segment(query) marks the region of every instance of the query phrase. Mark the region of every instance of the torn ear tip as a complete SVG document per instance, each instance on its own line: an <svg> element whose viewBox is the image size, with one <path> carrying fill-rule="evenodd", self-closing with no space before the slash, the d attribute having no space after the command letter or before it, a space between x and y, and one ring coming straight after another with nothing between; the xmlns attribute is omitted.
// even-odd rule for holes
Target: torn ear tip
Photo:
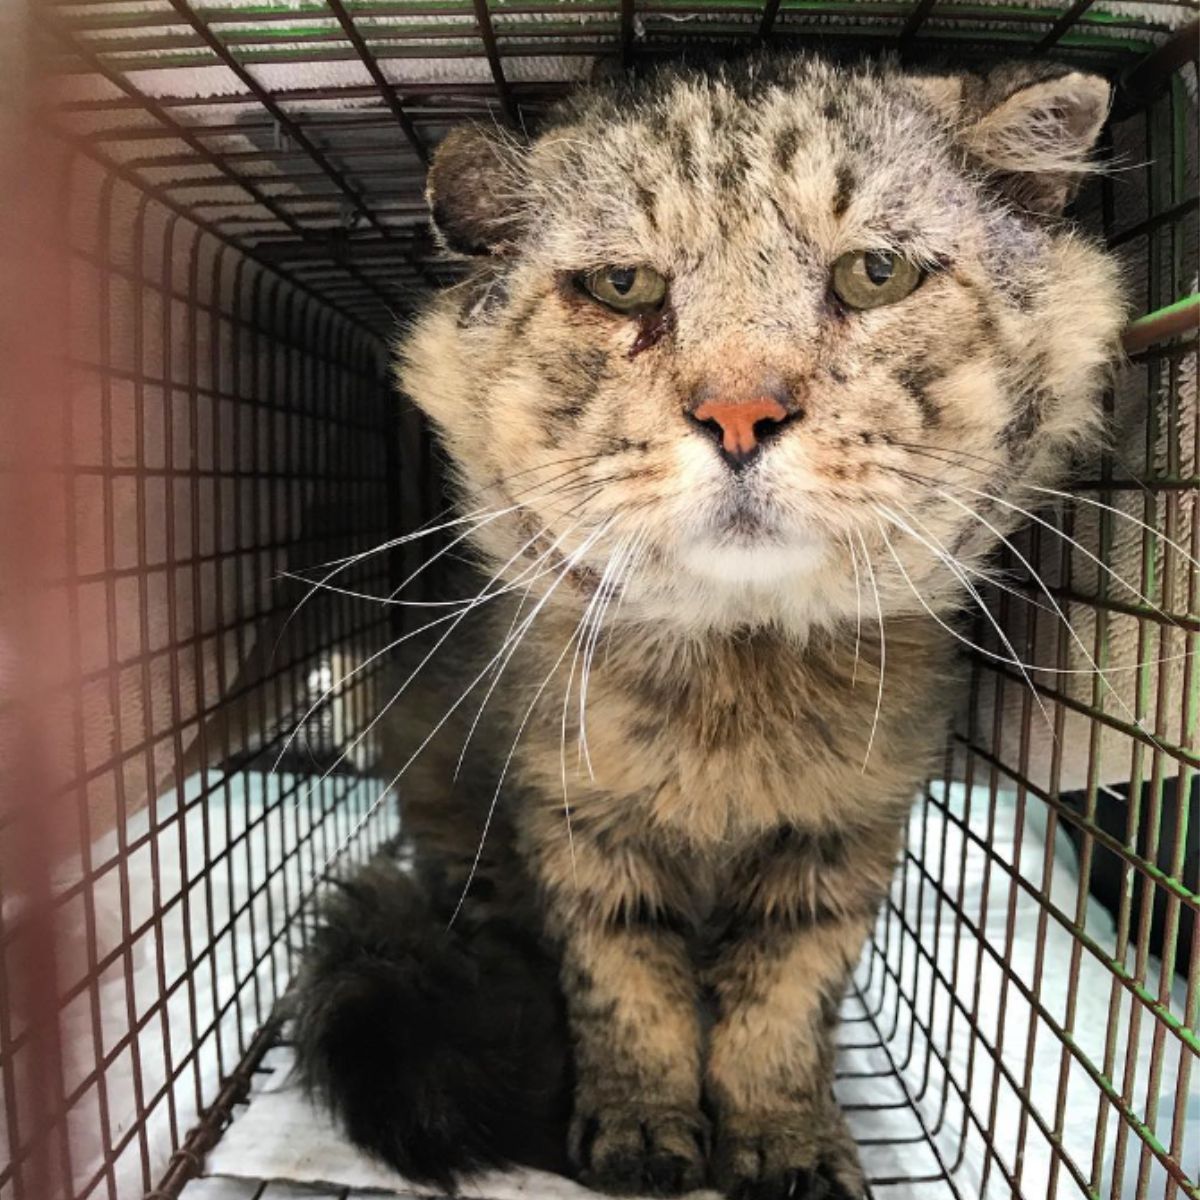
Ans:
<svg viewBox="0 0 1200 1200"><path fill-rule="evenodd" d="M1065 78L1081 92L1092 98L1100 105L1106 108L1110 102L1114 90L1111 81L1101 75L1095 73L1074 71Z"/></svg>
<svg viewBox="0 0 1200 1200"><path fill-rule="evenodd" d="M1112 107L1114 90L1110 81L1097 74L1074 72L1068 77L1075 98L1076 118L1072 123L1081 137L1090 140L1097 136Z"/></svg>

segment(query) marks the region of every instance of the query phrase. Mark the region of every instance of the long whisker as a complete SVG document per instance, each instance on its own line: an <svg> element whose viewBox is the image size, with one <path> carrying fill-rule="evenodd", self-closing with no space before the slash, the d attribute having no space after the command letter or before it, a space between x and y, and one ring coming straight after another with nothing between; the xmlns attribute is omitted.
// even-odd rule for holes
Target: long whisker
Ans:
<svg viewBox="0 0 1200 1200"><path fill-rule="evenodd" d="M1081 543L1051 522L1028 509L989 492L961 485L961 490L981 499L997 504L1014 512L1046 529L1077 550L1106 574L1169 624L1178 627L1178 622L1137 588ZM941 490L938 481L913 471L894 467L886 467L889 471L920 485L935 491ZM1068 493L1060 493L1067 499L1081 499Z"/></svg>
<svg viewBox="0 0 1200 1200"><path fill-rule="evenodd" d="M461 508L463 495L481 495L488 490L503 488L514 480L527 476L535 472L577 463L582 464L593 462L597 459L594 453L567 456L560 459L540 462L518 471L501 475L480 484L468 487L461 484L457 485L460 493L456 499L417 528L418 533L429 525L440 520L447 514ZM525 490L508 493L511 500L525 494ZM485 506L475 511L487 511Z"/></svg>
<svg viewBox="0 0 1200 1200"><path fill-rule="evenodd" d="M368 601L379 605L415 608L458 609L472 603L474 598L470 597L461 597L456 599L419 601L399 599L393 596L382 596L328 584L319 584L319 589L343 596ZM304 577L284 570L279 577L308 582ZM506 585L504 589L489 594L481 599L503 594L510 588Z"/></svg>
<svg viewBox="0 0 1200 1200"><path fill-rule="evenodd" d="M530 614L521 623L515 633L510 633L496 653L471 682L392 780L393 785L417 756L474 689L498 663L496 674L471 728L472 733L487 701L524 636L551 595L568 575L586 551L607 527L603 527L591 535L576 552L562 563L555 580L536 604Z"/></svg>
<svg viewBox="0 0 1200 1200"><path fill-rule="evenodd" d="M648 555L650 548L650 533L646 531L632 553L625 580L618 592L616 606L613 616L613 625L617 624L627 596L630 590L629 585L632 581L633 576ZM607 664L613 643L610 639L605 650L605 660Z"/></svg>
<svg viewBox="0 0 1200 1200"><path fill-rule="evenodd" d="M1110 674L1134 671L1149 667L1184 661L1196 657L1196 651L1188 649L1178 654L1163 655L1130 663L1117 663L1106 666L1105 671ZM1057 620L1063 619L1053 608L1004 585L992 574L980 571L965 563L959 562L960 567L978 575L990 584L1043 611ZM1113 572L1102 561L1094 560L1101 567L1146 604L1167 623L1188 635L1189 631L1174 618L1147 599L1128 582ZM1021 506L1010 505L1015 511L1043 526L1067 543L1089 557L1093 557L1087 549L1053 524L1048 524ZM1030 663L1030 669L1040 674L1094 676L1097 672L1091 667L1060 668ZM888 466L888 470L916 484L933 489L937 487L935 479L910 471ZM975 491L971 494L990 500L999 500L989 493Z"/></svg>
<svg viewBox="0 0 1200 1200"><path fill-rule="evenodd" d="M855 649L851 683L853 688L856 684L860 659L862 624L862 598L860 576L857 555L852 538L847 533L846 542L851 557L856 595L856 610Z"/></svg>
<svg viewBox="0 0 1200 1200"><path fill-rule="evenodd" d="M531 579L525 588L523 594L515 608L507 630L502 641L503 645L511 638L524 611L526 605L532 592L533 586L537 579L542 577L541 573Z"/></svg>
<svg viewBox="0 0 1200 1200"><path fill-rule="evenodd" d="M893 440L890 445L945 463L975 472L988 478L994 478L997 471L1004 475L1012 471L1012 465L977 453ZM1154 498L1154 492L1115 448L1109 447L1108 452L1126 472L1127 477L1120 482L1134 485L1150 498ZM1075 500L1104 507L1108 506L1080 494L1045 488L1037 485L1027 484L1030 490L1045 492L1065 499ZM995 471L983 471L962 461L965 457L991 466ZM1169 540L1159 531L1147 526L1147 531L1164 540ZM1117 514L1136 521L1131 515L1113 509ZM1176 546L1181 552L1186 553L1181 547Z"/></svg>
<svg viewBox="0 0 1200 1200"><path fill-rule="evenodd" d="M924 523L920 521L911 509L895 500L891 501L913 524L918 526L937 546L947 564L957 571L975 576L986 584L1003 592L1050 615L1056 615L1050 607L1019 589L1004 583L998 572L986 570L955 556L944 544L940 542Z"/></svg>
<svg viewBox="0 0 1200 1200"><path fill-rule="evenodd" d="M938 542L944 556L943 560L957 577L959 571L970 571L979 576L992 586L997 586L1023 600L1035 605L1038 609L1059 620L1063 617L1049 606L1036 601L1013 589L1005 588L992 576L956 559ZM1110 665L1104 669L1110 673L1138 670L1146 666L1153 666L1186 659L1193 656L1191 651L1176 655L1171 655L1129 664ZM1091 667L1064 668L1048 666L1035 663L1025 663L1029 669L1039 674L1093 676L1097 672ZM1018 662L1007 659L973 643L966 643L986 656L1009 665L1020 666ZM921 528L931 539L936 540L925 525L924 526L908 508L893 501L910 520ZM932 546L928 546L935 553L939 552Z"/></svg>
<svg viewBox="0 0 1200 1200"><path fill-rule="evenodd" d="M882 607L877 583L868 548L863 534L859 531L857 535L863 552L865 564L875 601L880 639L880 655L877 699L872 724L861 773L865 774L878 727L881 713L886 662L886 640Z"/></svg>
<svg viewBox="0 0 1200 1200"><path fill-rule="evenodd" d="M880 527L885 543L909 587L928 614L945 630L958 640L972 649L988 657L1018 668L1024 678L1032 696L1044 718L1053 739L1055 735L1051 718L1028 672L1027 666L1017 653L1011 642L975 587L948 553L938 547L940 543L927 541L883 505L876 505L877 510L900 528L922 544L944 562L973 598L980 610L991 624L1012 657L1006 658L978 645L961 634L932 609L918 590L891 544L884 528Z"/></svg>
<svg viewBox="0 0 1200 1200"><path fill-rule="evenodd" d="M458 535L418 567L396 586L390 594L389 599L393 598L442 557L498 518L526 507L529 501L528 494L525 500L500 511L490 516L485 520ZM566 483L562 483L548 491L542 498L555 495L565 490L571 490L577 486L587 486L590 480L571 478L584 468L575 467L564 473L568 478ZM560 474L550 480L542 481L526 491L538 490L564 477Z"/></svg>
<svg viewBox="0 0 1200 1200"><path fill-rule="evenodd" d="M1177 622L1153 601L1081 543L1051 522L1024 507L989 493L970 488L962 489L978 497L998 504L1036 523L1075 548L1116 582L1126 589L1140 601L1170 624L1177 626ZM955 503L974 516L979 516L971 509L955 498ZM1028 568L1042 587L1040 575ZM980 521L986 528L991 528L987 521ZM949 492L945 492L945 497L954 499Z"/></svg>
<svg viewBox="0 0 1200 1200"><path fill-rule="evenodd" d="M423 607L428 606L432 607L451 606L456 610L434 621L428 623L417 630L398 639L374 654L351 672L340 680L331 685L310 707L301 719L294 726L284 746L281 750L271 771L277 770L280 763L302 728L321 704L325 703L337 688L342 685L354 674L361 670L384 653L405 641L410 637L426 631L447 620L453 620L457 616L465 616L469 611L483 603L512 591L515 587L519 587L532 568L536 567L538 563L546 558L550 551L543 554L515 580L496 590L490 590L493 584L499 579L512 563L529 549L547 531L543 529L532 538L528 540L518 553L507 562L476 597L453 601L403 601L395 599L395 592L389 597L376 597L339 588L320 581L315 586L323 586L333 591L356 596L365 599L371 599L383 604L398 604L418 606ZM399 698L400 692L397 692L376 717L360 735L358 739L347 749L346 753L350 753L368 733L375 723L391 706ZM421 570L428 566L441 554L452 548L457 542L463 540L461 536L424 564L399 587L405 586ZM485 520L474 525L468 534L474 531L503 513L489 514ZM529 581L529 588L542 575L550 572L544 571L533 576ZM330 772L345 758L344 754L329 767ZM441 529L447 528L460 522L448 522L436 528ZM460 755L459 762L455 774L456 778L462 763L462 755ZM467 743L464 743L463 754L465 754L470 738L468 734ZM406 680L400 690L401 692L410 680ZM434 650L438 649L443 642L439 641ZM538 486L544 486L548 481L542 481ZM584 456L590 462L592 456ZM424 665L424 659L417 669ZM437 530L431 529L426 532L434 532ZM553 478L558 479L563 476L559 475ZM327 771L322 780L328 776ZM459 623L455 619L455 627ZM447 634L453 632L453 627ZM301 797L302 803L305 797Z"/></svg>
<svg viewBox="0 0 1200 1200"><path fill-rule="evenodd" d="M586 608L584 613L576 625L568 645L574 644L575 650L565 687L560 723L560 768L563 796L563 809L571 858L573 879L577 877L577 867L569 795L566 761L566 734L571 692L578 660L580 644L588 613Z"/></svg>
<svg viewBox="0 0 1200 1200"><path fill-rule="evenodd" d="M633 541L633 535L628 535L618 546L610 558L597 588L596 597L598 601L592 613L590 634L585 640L579 700L579 731L580 747L590 778L595 780L586 735L586 703L588 687L595 650L604 616L623 567L623 559Z"/></svg>
<svg viewBox="0 0 1200 1200"><path fill-rule="evenodd" d="M572 862L573 877L576 870L576 863L570 805L566 757L566 736L572 689L584 639L584 632L596 598L595 594L575 628L570 644L574 644L574 652L564 691L564 696L560 721L560 771L563 793L563 808ZM583 714L581 709L581 735L583 735ZM602 578L601 587L597 587L597 596L604 584ZM590 753L588 759L589 773L591 773Z"/></svg>
<svg viewBox="0 0 1200 1200"><path fill-rule="evenodd" d="M282 572L281 576L298 578L311 585L310 591L299 601L285 623L280 637L299 610L309 601L316 590L339 590L328 586L329 579L368 557L462 525L477 522L465 536L491 522L520 508L515 499L584 470L595 459L591 454L561 460L514 473L507 479L571 462L580 464L547 479L542 479L512 495L514 503L500 510L484 506L450 520L434 524L437 518L432 518L416 530L387 540L362 552L318 564L308 569L332 568L321 580L313 581L302 572ZM460 537L420 566L415 572L392 592L386 601L394 601L395 594L451 548L464 538ZM353 596L385 602L385 598L350 592ZM442 512L452 511L453 505ZM411 601L398 603L417 604Z"/></svg>
<svg viewBox="0 0 1200 1200"><path fill-rule="evenodd" d="M574 639L570 638L537 689L519 724L501 770L488 810L477 849L458 901L446 927L452 927L468 894L479 866L487 836L506 777L521 736L540 698L565 657ZM611 518L586 539L582 545L571 555L559 577L539 602L524 624L523 629L509 654L507 662L555 589L578 563L597 540L611 528L615 518Z"/></svg>
<svg viewBox="0 0 1200 1200"><path fill-rule="evenodd" d="M1143 725L1111 683L1106 672L1099 667L1083 640L1074 628L1040 575L1016 546L981 515L943 489L937 489L942 496L956 505L983 525L1006 546L1010 549L1041 588L1086 661L1104 683L1117 703L1135 727L1142 729L1159 750L1164 749L1153 735Z"/></svg>
<svg viewBox="0 0 1200 1200"><path fill-rule="evenodd" d="M1140 519L1119 509L1090 497L1074 493L1069 493L1055 489L1031 485L1031 490L1076 502L1083 503L1109 512L1130 522L1166 545L1182 556L1192 567L1200 567L1200 562L1187 551L1183 546Z"/></svg>
<svg viewBox="0 0 1200 1200"><path fill-rule="evenodd" d="M1158 541L1162 541L1194 566L1200 566L1200 560L1194 558L1187 548L1133 514L1079 492L1067 492L1055 487L1044 487L1037 484L1025 484L1028 490L1071 502L1090 505L1093 509L1101 509L1134 524ZM973 458L999 470L1011 470L1013 465L964 450L944 450L911 442L891 442L894 446L930 458L985 475L992 475L961 461L962 457ZM1147 497L1154 497L1153 491L1130 470L1128 482L1140 487Z"/></svg>
<svg viewBox="0 0 1200 1200"><path fill-rule="evenodd" d="M644 530L636 534L631 542L622 552L620 561L616 568L603 605L597 617L595 629L589 654L585 664L584 693L581 697L581 705L586 709L586 690L603 624L606 619L614 598L618 598L618 612L633 565L647 536ZM581 733L583 729L583 711L581 711Z"/></svg>
<svg viewBox="0 0 1200 1200"><path fill-rule="evenodd" d="M429 529L427 533L415 534L405 534L399 538L393 538L389 541L348 557L313 584L300 599L284 621L275 640L275 645L271 650L272 659L278 651L289 626L303 607L330 581L333 576L338 575L363 559L406 543L433 533L438 533L439 529ZM459 520L447 522L443 528L447 528L461 524L470 518L463 517ZM503 511L488 516L487 520L495 521L497 517L505 515ZM510 509L504 511L515 511L516 504ZM480 524L487 524L486 520Z"/></svg>
<svg viewBox="0 0 1200 1200"><path fill-rule="evenodd" d="M466 687L392 777L379 791L370 805L334 850L323 862L320 873L324 873L332 862L351 844L403 775L445 725L478 684L501 658L509 646L505 643ZM556 579L539 600L517 634L518 642L557 588L590 547L608 528L607 524L593 532L571 556L564 561Z"/></svg>
<svg viewBox="0 0 1200 1200"><path fill-rule="evenodd" d="M963 450L953 450L936 447L931 447L916 443L903 442L892 439L888 443L897 448L911 452L991 478L998 472L1010 473L1013 469L1013 463L1006 463L981 455ZM968 459L986 464L994 470L986 471L962 460Z"/></svg>
<svg viewBox="0 0 1200 1200"><path fill-rule="evenodd" d="M560 726L560 765L564 794L564 807L566 810L568 792L566 762L565 741L571 692L586 638L585 633L593 610L600 594L600 588L597 587L579 620L574 638L574 650L566 684Z"/></svg>
<svg viewBox="0 0 1200 1200"><path fill-rule="evenodd" d="M339 567L344 568L372 555L388 550L481 518L494 510L487 508L480 508L439 524L431 526L427 524L406 534L398 535L364 551L317 563L312 564L304 570L316 571L328 567ZM298 572L299 577L307 579L303 572Z"/></svg>
<svg viewBox="0 0 1200 1200"><path fill-rule="evenodd" d="M317 710L341 687L356 675L384 655L392 651L404 642L454 618L457 613L451 612L435 618L395 639L373 653L330 685L294 724L271 768L271 774L275 773L298 735Z"/></svg>
<svg viewBox="0 0 1200 1200"><path fill-rule="evenodd" d="M449 627L422 658L392 695L366 725L351 741L297 802L297 806L303 803L322 782L357 748L402 696L408 687L471 611L486 601L480 598L503 574L543 534L539 532L509 558L491 578L475 601L467 605L459 612L453 614L453 620ZM553 552L553 545L543 553L547 555Z"/></svg>
<svg viewBox="0 0 1200 1200"><path fill-rule="evenodd" d="M514 615L509 630L501 644L501 650L493 660L496 665L495 673L485 692L484 696L469 727L459 754L453 774L454 779L458 778L469 747L485 710L524 632L524 625L519 635L513 637L519 613ZM560 535L545 553L547 555L553 553L557 546L579 526L577 522ZM553 574L556 568L549 568L530 580L530 586L545 574ZM561 574L551 589L561 583ZM506 650L510 651L506 657L500 658ZM479 679L470 685L472 691Z"/></svg>

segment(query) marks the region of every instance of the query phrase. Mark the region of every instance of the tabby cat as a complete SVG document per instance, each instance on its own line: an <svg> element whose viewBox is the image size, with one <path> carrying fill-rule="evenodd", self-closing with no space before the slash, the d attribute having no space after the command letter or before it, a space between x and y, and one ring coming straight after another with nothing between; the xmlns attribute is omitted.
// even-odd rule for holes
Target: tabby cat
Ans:
<svg viewBox="0 0 1200 1200"><path fill-rule="evenodd" d="M889 63L843 67L817 57L757 58L712 69L675 67L582 89L527 139L489 128L456 128L438 148L427 183L434 222L448 248L470 258L469 279L434 299L399 344L399 384L429 418L453 467L460 511L443 562L470 552L477 578L431 622L385 718L413 870L379 862L341 887L316 935L295 994L300 1067L355 1140L411 1176L448 1184L482 1167L516 1161L566 1169L605 1192L675 1194L704 1186L753 1199L861 1196L863 1171L831 1089L838 1005L893 873L910 804L938 758L954 691L953 611L976 596L982 559L1099 429L1097 398L1113 362L1124 312L1113 262L1061 219L1108 112L1109 84L1067 68L1008 66L986 74L909 72Z"/></svg>

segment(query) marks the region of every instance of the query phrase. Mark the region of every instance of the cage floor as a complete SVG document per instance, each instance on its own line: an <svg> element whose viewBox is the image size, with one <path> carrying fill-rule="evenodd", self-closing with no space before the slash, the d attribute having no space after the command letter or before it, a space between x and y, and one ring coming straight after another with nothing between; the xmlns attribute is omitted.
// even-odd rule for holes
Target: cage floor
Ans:
<svg viewBox="0 0 1200 1200"><path fill-rule="evenodd" d="M1022 876L1053 864L1042 888L1055 905L1070 909L1079 893L1075 857L1065 837L1050 839L1039 821L1021 818L1016 799L1002 794L992 803L955 787L915 807L905 864L843 1005L837 1093L859 1143L874 1200L972 1200L1002 1196L1041 1200L1049 1195L1133 1194L1141 1157L1117 1152L1130 1136L1086 1072L1089 1057L1102 1058L1112 976L1100 963L1085 960L1077 977L1057 967L1069 952L1071 933L1037 920L1037 903L1001 869L1008 866ZM358 1153L307 1100L291 1076L291 1049L284 1043L269 1048L257 1068L249 1096L206 1161L206 1176L185 1188L184 1200L281 1200L288 1196L430 1195ZM485 1177L461 1193L468 1200L585 1200L593 1194L565 1180L525 1172ZM1114 1068L1125 1067L1136 1088L1154 1087L1160 1096L1159 1121L1170 1124L1177 1079L1170 1067L1156 1079L1150 1068L1151 1037L1128 1026L1125 1008L1118 1024L1128 1030L1114 1054ZM1047 1024L1073 1003L1075 1057L1066 1054ZM1089 898L1085 925L1101 944L1113 935L1111 916ZM1013 940L1002 963L987 953L1012 916ZM987 855L967 836L981 820L991 823L993 836ZM1200 1092L1187 1097L1187 1127L1200 1133ZM1186 988L1176 979L1169 1006L1183 1012ZM1097 1128L1104 1129L1105 1154L1093 1159ZM962 867L935 877L930 867L962 861ZM1091 1191L1073 1190L1090 1165ZM1146 985L1157 989L1157 963L1150 963ZM1035 1004L1023 995L1032 983ZM1046 1120L1057 1107L1055 1129Z"/></svg>
<svg viewBox="0 0 1200 1200"><path fill-rule="evenodd" d="M270 1049L256 1071L247 1101L236 1108L230 1130L209 1158L207 1173L185 1187L182 1200L355 1200L392 1195L441 1200L445 1193L408 1183L356 1152L333 1128L326 1114L314 1110L291 1078L292 1051L282 1043ZM905 1081L889 1058L886 1036L858 991L843 1006L843 1090L872 1091L876 1103L847 1106L866 1161L875 1168L870 1196L897 1200L937 1195L936 1183L949 1188L936 1166L938 1146L905 1092ZM485 1176L459 1193L464 1200L600 1200L604 1198L568 1180L538 1172L514 1171Z"/></svg>
<svg viewBox="0 0 1200 1200"><path fill-rule="evenodd" d="M185 1187L182 1200L344 1200L391 1195L441 1199L444 1193L408 1183L358 1153L334 1130L325 1113L314 1110L291 1079L292 1053L285 1043L269 1051L256 1073L248 1100L236 1110L230 1131L209 1158L208 1173ZM953 1195L937 1164L938 1146L905 1090L907 1084L890 1059L885 1035L858 992L848 998L843 1010L843 1082L877 1095L874 1104L849 1105L851 1121L867 1162L874 1167L871 1196L896 1200L937 1195L939 1183ZM462 1190L463 1200L602 1200L600 1196L570 1181L538 1172L515 1171L490 1174Z"/></svg>

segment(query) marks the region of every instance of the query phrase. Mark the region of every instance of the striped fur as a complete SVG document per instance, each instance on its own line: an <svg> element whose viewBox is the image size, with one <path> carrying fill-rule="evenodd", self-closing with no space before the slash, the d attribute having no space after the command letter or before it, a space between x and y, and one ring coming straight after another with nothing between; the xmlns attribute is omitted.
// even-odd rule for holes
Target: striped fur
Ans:
<svg viewBox="0 0 1200 1200"><path fill-rule="evenodd" d="M859 1196L862 1172L830 1088L837 1003L890 880L910 799L937 759L956 680L946 632L928 612L951 613L963 586L929 545L942 544L972 564L1014 523L1001 505L957 506L928 485L1022 498L1030 485L1050 483L1098 427L1096 402L1123 315L1111 262L1048 212L1065 200L1104 115L1107 85L1077 74L1013 68L986 78L911 76L888 66L846 70L809 58L754 61L716 73L678 70L589 90L564 105L531 142L480 130L452 134L431 172L431 198L448 244L478 257L473 281L437 299L399 346L399 382L432 420L454 466L463 511L496 513L469 536L483 574L517 587L473 612L438 660L438 677L401 703L389 730L397 763L432 734L402 783L406 830L450 911L532 927L557 960L569 1016L575 1085L570 1150L581 1177L605 1190L677 1192L709 1181L734 1197ZM752 468L735 476L685 414L699 394L783 396L792 419ZM868 312L848 311L830 291L830 265L846 250L890 247L919 261L928 274L907 300ZM664 309L632 318L597 306L572 281L592 267L649 265L670 281ZM537 617L506 663L456 778L459 754L497 652L533 613ZM880 506L917 521L929 540L881 531ZM579 654L572 648L590 609L605 620ZM483 680L439 732L434 726L478 677Z"/></svg>

